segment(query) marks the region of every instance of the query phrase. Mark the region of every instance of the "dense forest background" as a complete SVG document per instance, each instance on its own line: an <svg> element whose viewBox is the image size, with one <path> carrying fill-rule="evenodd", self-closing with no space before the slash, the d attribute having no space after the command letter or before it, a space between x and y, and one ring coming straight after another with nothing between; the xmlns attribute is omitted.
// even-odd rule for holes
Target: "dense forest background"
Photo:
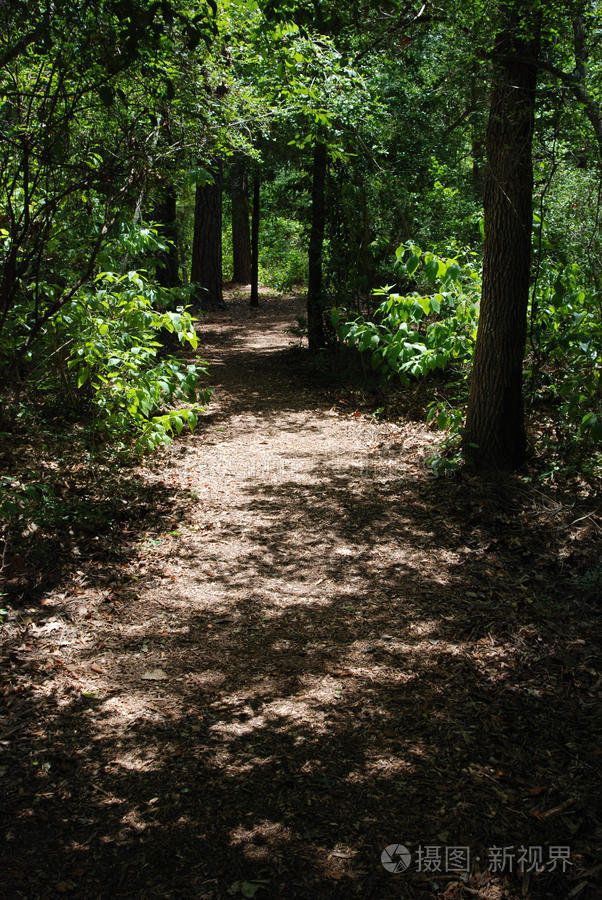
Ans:
<svg viewBox="0 0 602 900"><path fill-rule="evenodd" d="M277 3L84 0L74 3L2 3L1 320L4 431L53 404L87 428L94 447L137 439L139 450L153 448L196 420L203 397L203 365L178 362L170 350L197 342L190 314L221 304L223 278L245 283L260 281L279 290L308 284L308 314L297 326L308 333L310 351L338 347L350 364L396 385L435 373L430 420L450 433L447 457L434 465L456 465L462 455L478 465L513 468L535 454L551 478L558 470L591 480L598 464L601 431L599 382L602 123L600 109L600 12L598 3Z"/></svg>
<svg viewBox="0 0 602 900"><path fill-rule="evenodd" d="M600 897L600 667L599 636L602 426L602 5L591 0L0 0L0 808L7 841L0 883L10 897L272 897L540 900ZM393 868L399 840L407 843L413 872ZM427 854L455 850L445 874Z"/></svg>

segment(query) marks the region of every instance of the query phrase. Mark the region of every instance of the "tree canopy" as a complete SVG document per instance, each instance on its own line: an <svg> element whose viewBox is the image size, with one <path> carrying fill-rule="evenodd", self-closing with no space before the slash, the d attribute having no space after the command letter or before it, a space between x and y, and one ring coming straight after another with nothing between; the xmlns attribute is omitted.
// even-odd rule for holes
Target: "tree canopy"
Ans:
<svg viewBox="0 0 602 900"><path fill-rule="evenodd" d="M602 459L602 0L0 0L0 773L6 845L0 876L7 897L150 898L391 898L535 900L600 897L599 771L602 668L598 651Z"/></svg>
<svg viewBox="0 0 602 900"><path fill-rule="evenodd" d="M151 349L118 375L114 353L134 353L139 314L150 329L149 342L169 326L186 342L192 335L189 311L220 300L233 246L250 274L249 172L262 180L262 226L254 272L280 286L308 280L308 332L311 351L341 342L380 377L394 384L441 371L455 387L441 404L434 399L431 420L450 429L448 463L463 453L474 464L512 469L533 449L524 418L540 406L555 406L565 459L590 458L602 430L599 393L601 124L599 3L578 0L568 3L353 3L154 0L65 0L59 3L4 2L0 11L1 167L0 343L9 404L16 384L66 390L69 402L106 404L112 381L118 393L129 379L139 401L123 405L120 431L168 439L172 429L152 426L162 393L172 396L177 384L159 366L150 396L142 386L158 360ZM503 71L512 92L528 57L533 78L523 90L531 103L528 129L517 124L521 107L500 102ZM141 285L130 339L123 335L124 278ZM242 237L234 240L221 209L226 189L244 178L233 213ZM191 398L201 383L201 369L184 377ZM496 198L506 197L506 225L494 211ZM523 239L520 253L506 230L515 224ZM89 334L90 315L95 319L102 341ZM111 403L110 433L120 415ZM479 321L482 264L484 307ZM102 305L108 289L114 306ZM468 402L467 432L461 423Z"/></svg>

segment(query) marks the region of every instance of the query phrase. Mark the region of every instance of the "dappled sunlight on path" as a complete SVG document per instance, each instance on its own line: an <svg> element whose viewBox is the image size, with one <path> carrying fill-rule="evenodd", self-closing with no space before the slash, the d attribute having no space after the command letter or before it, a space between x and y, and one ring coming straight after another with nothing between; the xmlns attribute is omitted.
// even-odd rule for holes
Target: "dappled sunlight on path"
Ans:
<svg viewBox="0 0 602 900"><path fill-rule="evenodd" d="M567 601L566 586L540 569L556 558L561 572L561 534L519 486L480 485L467 479L435 481L424 462L440 438L418 421L383 422L349 404L333 379L297 346L288 331L299 301L269 300L254 314L239 301L201 325L199 355L209 361L214 396L195 433L181 439L139 474L149 491L167 498L155 523L139 523L108 586L85 556L79 563L79 590L68 579L45 597L45 612L33 620L22 644L40 672L30 691L23 686L21 735L31 749L9 764L23 771L23 792L11 797L13 816L8 835L15 861L8 870L12 896L137 897L223 898L234 895L279 898L566 897L573 873L494 874L474 858L470 873L415 871L393 876L379 864L383 847L402 841L414 855L420 846L463 846L484 861L493 845L575 845L577 830L584 829L574 866L591 865L597 822L581 803L596 760L592 699L596 676L584 648L587 611L568 621L562 646L547 628L544 608ZM581 683L567 680L564 653L574 655Z"/></svg>

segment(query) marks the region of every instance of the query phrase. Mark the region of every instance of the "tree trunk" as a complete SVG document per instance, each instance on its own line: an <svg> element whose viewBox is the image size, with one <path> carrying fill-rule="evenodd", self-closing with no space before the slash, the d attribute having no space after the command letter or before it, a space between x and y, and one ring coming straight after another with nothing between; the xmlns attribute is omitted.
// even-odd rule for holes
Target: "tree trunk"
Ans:
<svg viewBox="0 0 602 900"><path fill-rule="evenodd" d="M232 168L232 237L233 259L233 282L241 284L248 284L251 280L251 240L249 222L248 170L246 160L238 160Z"/></svg>
<svg viewBox="0 0 602 900"><path fill-rule="evenodd" d="M525 460L526 448L522 387L522 369L526 336L531 250L533 179L532 147L540 24L537 2L525 4L506 3L501 7L506 23L495 41L494 78L486 140L487 164L484 204L485 230L483 281L480 314L464 440L464 453L477 466L509 470L517 467Z"/></svg>
<svg viewBox="0 0 602 900"><path fill-rule="evenodd" d="M471 115L470 120L472 167L472 181L475 197L482 203L484 195L484 163L485 147L484 122L481 110L486 100L485 93L485 85L480 76L480 65L475 61L472 68L470 86Z"/></svg>
<svg viewBox="0 0 602 900"><path fill-rule="evenodd" d="M355 169L355 176L358 206L357 215L357 227L358 231L357 240L357 271L359 295L359 308L369 308L371 294L375 280L375 259L370 246L372 237L365 184L361 174Z"/></svg>
<svg viewBox="0 0 602 900"><path fill-rule="evenodd" d="M256 171L253 178L253 198L252 221L251 252L251 284L250 307L259 307L258 290L258 270L259 264L258 260L259 246L260 204L260 176L258 171Z"/></svg>
<svg viewBox="0 0 602 900"><path fill-rule="evenodd" d="M223 305L222 280L222 168L220 163L213 168L212 173L214 179L213 183L196 187L194 227L190 281L197 289L197 298L201 308L210 308Z"/></svg>
<svg viewBox="0 0 602 900"><path fill-rule="evenodd" d="M161 227L160 236L168 241L167 250L159 252L159 261L156 271L157 282L164 287L173 287L181 284L179 271L177 212L177 199L174 184L168 184L154 204L154 219Z"/></svg>
<svg viewBox="0 0 602 900"><path fill-rule="evenodd" d="M316 140L314 148L312 179L312 197L311 226L309 246L309 265L307 303L308 342L310 352L315 352L325 345L325 338L323 321L322 280L322 257L325 220L325 187L327 164L327 147L322 141Z"/></svg>

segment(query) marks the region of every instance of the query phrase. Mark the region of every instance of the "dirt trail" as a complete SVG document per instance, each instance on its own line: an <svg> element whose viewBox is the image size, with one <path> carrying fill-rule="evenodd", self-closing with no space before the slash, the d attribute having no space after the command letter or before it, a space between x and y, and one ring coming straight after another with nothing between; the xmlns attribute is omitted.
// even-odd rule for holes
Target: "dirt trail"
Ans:
<svg viewBox="0 0 602 900"><path fill-rule="evenodd" d="M180 440L140 474L147 492L112 537L122 553L110 586L93 560L45 597L45 613L30 624L18 658L31 660L33 688L22 697L16 736L7 737L11 774L20 774L10 794L8 896L221 898L256 894L257 898L406 897L566 897L576 871L588 864L599 825L582 806L592 783L595 747L591 697L595 681L582 636L588 627L585 605L559 636L549 631L538 604L560 603L567 586L549 570L562 556L557 524L521 489L434 480L422 461L438 440L421 422L388 423L356 410L301 351L288 332L297 301L271 299L257 315L236 301L202 325L200 355L210 363L214 396L196 433ZM573 869L532 874L487 873L489 847L520 845L571 845ZM415 854L411 872L393 875L381 866L381 849L400 841ZM444 860L445 846L469 848L473 856L468 890ZM416 872L420 846L439 847L439 871ZM580 685L567 688L565 653L582 666Z"/></svg>

